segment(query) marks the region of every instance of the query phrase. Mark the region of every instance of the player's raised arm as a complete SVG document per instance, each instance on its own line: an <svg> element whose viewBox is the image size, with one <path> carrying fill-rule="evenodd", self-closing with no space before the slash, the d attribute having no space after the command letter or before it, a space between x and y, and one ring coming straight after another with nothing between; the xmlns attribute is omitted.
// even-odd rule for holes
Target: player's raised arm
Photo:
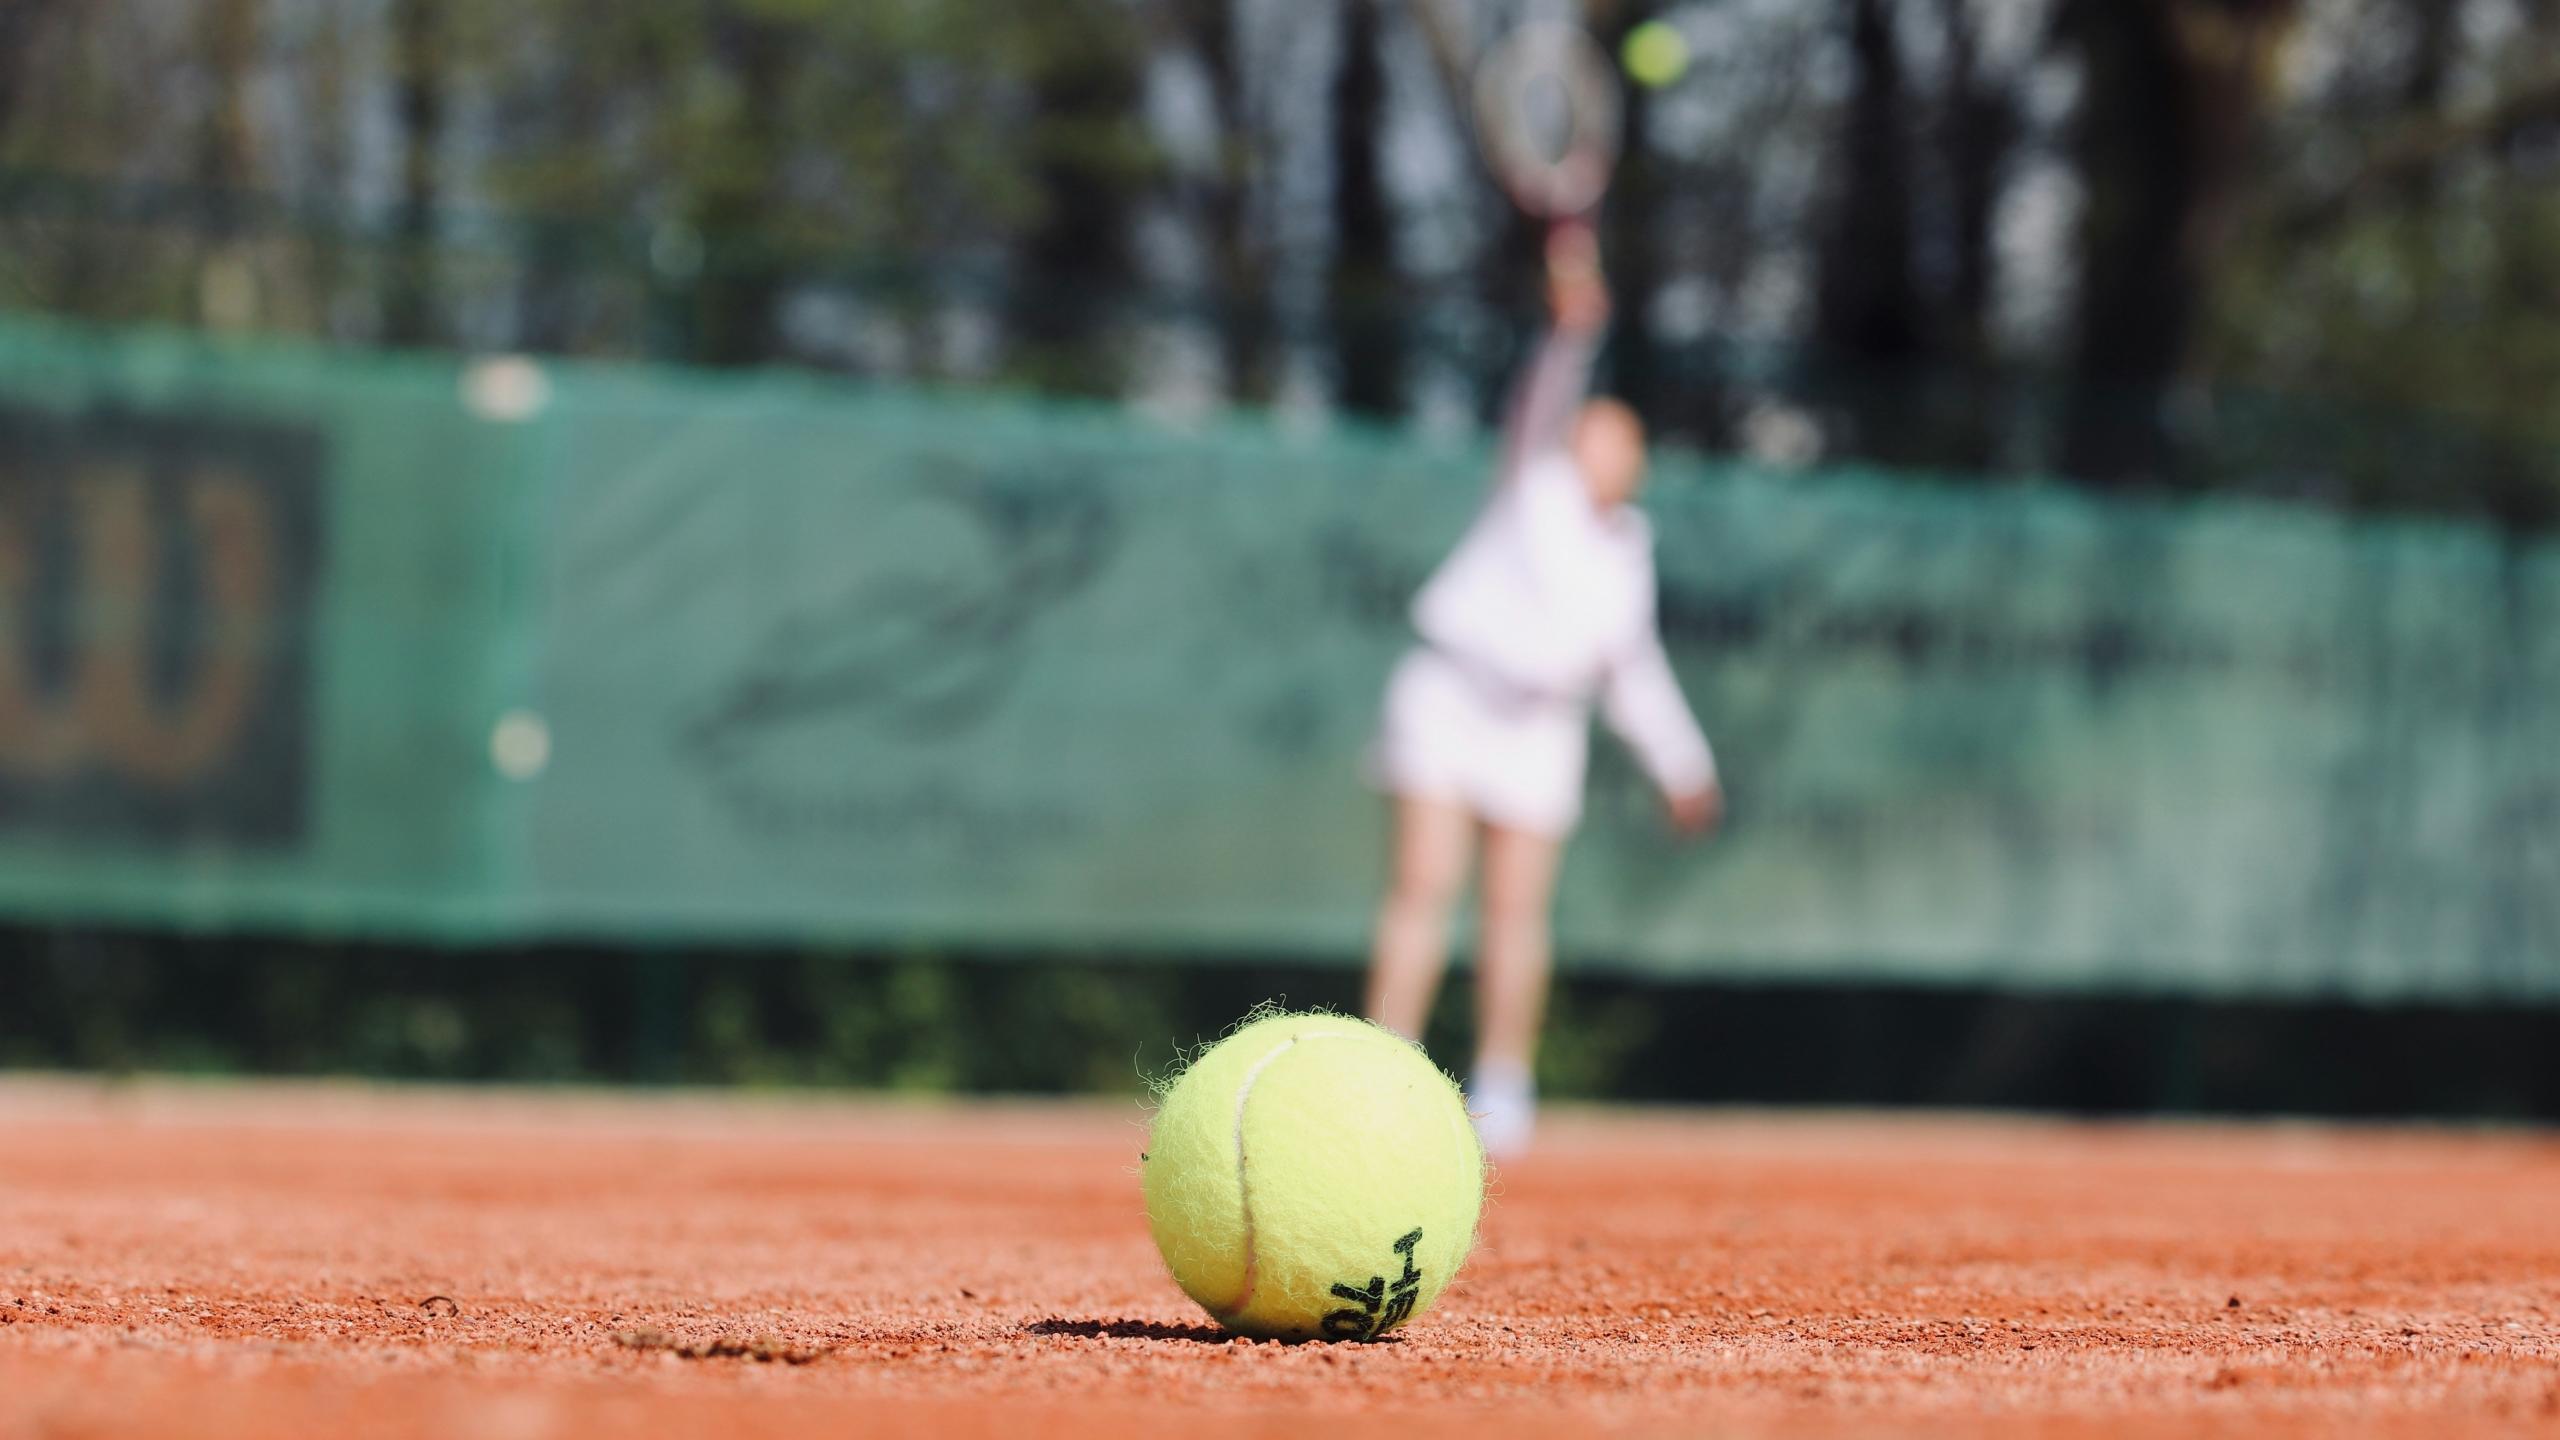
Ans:
<svg viewBox="0 0 2560 1440"><path fill-rule="evenodd" d="M1612 309L1594 232L1586 223L1571 222L1557 225L1550 233L1546 258L1550 327L1514 395L1506 419L1500 476L1507 483L1529 458L1565 445L1574 417L1588 394L1592 364Z"/></svg>

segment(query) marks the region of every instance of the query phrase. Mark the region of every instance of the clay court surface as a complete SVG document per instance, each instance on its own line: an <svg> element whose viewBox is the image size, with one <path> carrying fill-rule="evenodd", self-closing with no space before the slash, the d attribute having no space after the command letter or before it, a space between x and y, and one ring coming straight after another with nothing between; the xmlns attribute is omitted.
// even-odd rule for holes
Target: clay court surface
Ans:
<svg viewBox="0 0 2560 1440"><path fill-rule="evenodd" d="M2560 1433L2560 1138L2526 1133L1706 1113L1559 1115L1541 1153L1501 1174L1476 1258L1443 1304L1391 1343L1354 1347L1227 1342L1164 1279L1145 1232L1134 1168L1144 1121L1136 1104L949 1106L822 1100L89 1083L0 1080L0 1436L452 1436L845 1434L869 1431L1046 1435L2063 1435Z"/></svg>

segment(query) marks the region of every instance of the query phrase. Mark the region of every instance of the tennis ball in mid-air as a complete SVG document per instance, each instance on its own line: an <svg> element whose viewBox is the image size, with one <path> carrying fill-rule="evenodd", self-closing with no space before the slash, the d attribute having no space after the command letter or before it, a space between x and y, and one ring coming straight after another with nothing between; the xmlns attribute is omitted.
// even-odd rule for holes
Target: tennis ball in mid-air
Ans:
<svg viewBox="0 0 2560 1440"><path fill-rule="evenodd" d="M1675 83L1685 73L1690 61L1689 45L1681 32L1667 21L1653 20L1636 26L1627 33L1622 44L1621 58L1626 72L1637 83L1652 89Z"/></svg>
<svg viewBox="0 0 2560 1440"><path fill-rule="evenodd" d="M1453 1278L1472 1246L1484 1190L1484 1158L1457 1090L1414 1044L1369 1022L1326 1014L1273 1014L1252 1021L1200 1056L1162 1095L1141 1167L1153 1238L1177 1282L1223 1326L1250 1337L1370 1340L1423 1313Z"/></svg>

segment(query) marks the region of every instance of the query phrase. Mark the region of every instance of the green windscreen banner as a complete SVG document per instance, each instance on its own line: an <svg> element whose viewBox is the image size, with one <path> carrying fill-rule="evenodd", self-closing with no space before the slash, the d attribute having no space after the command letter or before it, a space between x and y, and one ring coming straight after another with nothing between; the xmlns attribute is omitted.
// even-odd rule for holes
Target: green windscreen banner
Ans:
<svg viewBox="0 0 2560 1440"><path fill-rule="evenodd" d="M19 328L0 335L0 902L27 920L335 930L431 940L930 946L998 952L1359 957L1382 874L1384 808L1361 778L1385 674L1410 641L1404 606L1482 498L1483 450L1344 428L1305 433L1242 417L1187 427L1016 395L586 366L492 368ZM2552 1001L2560 979L2560 550L2477 527L2363 520L2249 503L2100 501L2054 489L1750 468L1667 456L1652 482L1666 643L1726 771L1732 815L1711 845L1673 843L1638 772L1604 739L1558 907L1565 964L1680 976L1933 982L2233 996Z"/></svg>
<svg viewBox="0 0 2560 1440"><path fill-rule="evenodd" d="M180 338L87 335L18 322L0 327L0 906L21 919L433 936L494 934L522 913L506 863L509 795L487 764L485 738L511 626L510 553L539 539L516 509L541 483L524 465L526 434L476 421L460 405L452 366L323 351L213 346Z"/></svg>

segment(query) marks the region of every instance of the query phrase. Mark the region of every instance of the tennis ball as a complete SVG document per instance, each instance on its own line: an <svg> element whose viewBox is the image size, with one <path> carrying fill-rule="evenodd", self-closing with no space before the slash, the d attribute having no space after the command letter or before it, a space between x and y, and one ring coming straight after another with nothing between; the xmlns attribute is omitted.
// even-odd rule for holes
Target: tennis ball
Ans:
<svg viewBox="0 0 2560 1440"><path fill-rule="evenodd" d="M1668 21L1654 20L1636 26L1627 33L1622 44L1621 57L1626 72L1637 84L1656 89L1674 83L1684 74L1690 61L1689 47L1682 33Z"/></svg>
<svg viewBox="0 0 2560 1440"><path fill-rule="evenodd" d="M1222 1325L1244 1335L1280 1339L1373 1339L1424 1312L1450 1281L1472 1247L1484 1189L1484 1158L1456 1089L1414 1044L1370 1022L1332 1015L1283 1013L1258 1017L1200 1056L1162 1095L1141 1164L1152 1235L1176 1281Z"/></svg>

